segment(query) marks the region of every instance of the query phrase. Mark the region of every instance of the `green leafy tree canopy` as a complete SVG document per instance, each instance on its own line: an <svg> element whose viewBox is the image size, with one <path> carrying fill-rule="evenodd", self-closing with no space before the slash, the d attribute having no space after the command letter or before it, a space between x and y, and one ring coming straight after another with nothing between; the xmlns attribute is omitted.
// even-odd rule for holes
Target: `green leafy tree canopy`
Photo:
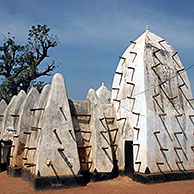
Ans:
<svg viewBox="0 0 194 194"><path fill-rule="evenodd" d="M14 37L10 37L10 33L8 33L8 37L4 37L3 42L1 47L0 45L0 76L1 80L0 91L0 98L4 98L8 103L13 95L17 95L20 90L24 90L26 93L31 87L35 87L40 90L45 83L42 81L37 81L37 78L40 78L42 76L50 76L53 71L56 67L56 64L54 60L50 64L45 66L43 70L40 70L40 64L42 64L43 60L49 57L48 53L49 49L57 46L59 42L57 36L50 33L50 28L47 27L47 25L39 25L35 26L32 26L28 34L28 42L24 45L20 45L16 44Z"/></svg>

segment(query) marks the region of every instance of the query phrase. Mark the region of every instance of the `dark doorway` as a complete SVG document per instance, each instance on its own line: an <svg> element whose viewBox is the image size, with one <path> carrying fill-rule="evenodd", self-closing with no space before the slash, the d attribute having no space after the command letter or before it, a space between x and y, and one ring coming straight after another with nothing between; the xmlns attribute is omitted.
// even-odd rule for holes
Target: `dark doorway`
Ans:
<svg viewBox="0 0 194 194"><path fill-rule="evenodd" d="M130 176L132 175L134 171L133 160L133 141L125 141L125 174L129 176Z"/></svg>
<svg viewBox="0 0 194 194"><path fill-rule="evenodd" d="M11 149L12 141L0 141L0 172L3 171L7 170L8 167L10 163L10 157Z"/></svg>

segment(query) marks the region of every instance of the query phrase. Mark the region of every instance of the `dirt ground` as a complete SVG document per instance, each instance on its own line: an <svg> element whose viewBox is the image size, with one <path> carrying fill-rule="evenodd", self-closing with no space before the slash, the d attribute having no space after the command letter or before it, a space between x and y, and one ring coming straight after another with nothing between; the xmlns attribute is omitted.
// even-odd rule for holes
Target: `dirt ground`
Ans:
<svg viewBox="0 0 194 194"><path fill-rule="evenodd" d="M23 181L19 178L11 178L7 176L6 172L1 172L0 175L0 194L36 194L34 193L41 194L124 194L128 193L137 194L194 194L194 180L184 181L179 181L164 183L148 185L145 185L140 183L134 182L128 177L118 177L112 180L97 182L93 183L93 182L84 187L70 188L71 189L50 190L36 191L31 188L28 184L28 183Z"/></svg>

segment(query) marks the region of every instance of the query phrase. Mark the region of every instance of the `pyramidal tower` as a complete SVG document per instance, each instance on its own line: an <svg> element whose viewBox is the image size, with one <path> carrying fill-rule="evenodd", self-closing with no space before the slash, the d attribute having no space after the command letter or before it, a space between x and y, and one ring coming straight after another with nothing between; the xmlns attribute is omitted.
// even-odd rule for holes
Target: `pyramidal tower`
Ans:
<svg viewBox="0 0 194 194"><path fill-rule="evenodd" d="M194 120L194 101L190 87L188 76L179 58L177 53L167 41L153 33L149 29L148 25L145 32L136 40L131 42L131 44L120 58L120 61L116 70L112 86L112 95L111 100L114 105L118 123L122 136L120 139L117 153L118 155L119 169L131 172L149 174L151 173L183 171L193 169L194 151L193 134Z"/></svg>

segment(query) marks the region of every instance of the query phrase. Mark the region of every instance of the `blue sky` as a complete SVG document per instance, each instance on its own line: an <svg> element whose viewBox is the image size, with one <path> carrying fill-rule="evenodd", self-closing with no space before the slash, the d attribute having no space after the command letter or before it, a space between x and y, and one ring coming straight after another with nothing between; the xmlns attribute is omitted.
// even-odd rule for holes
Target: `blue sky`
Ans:
<svg viewBox="0 0 194 194"><path fill-rule="evenodd" d="M150 30L168 41L178 52L184 66L188 67L194 63L194 0L188 0L186 1L178 0L125 0L35 0L0 0L0 34L7 35L8 32L15 36L18 43L25 43L27 34L32 25L41 24L47 24L51 29L53 34L57 35L60 41L60 45L50 51L50 57L42 66L54 59L61 66L54 72L59 72L63 75L66 82L69 98L84 100L90 88L97 89L103 80L108 88L111 88L113 76L119 60L118 56L121 56L125 49L129 46L130 40L134 40L144 32L146 24L150 25ZM194 89L194 68L188 72L193 91ZM50 82L51 78L47 78L46 81ZM0 37L0 43L2 42Z"/></svg>

